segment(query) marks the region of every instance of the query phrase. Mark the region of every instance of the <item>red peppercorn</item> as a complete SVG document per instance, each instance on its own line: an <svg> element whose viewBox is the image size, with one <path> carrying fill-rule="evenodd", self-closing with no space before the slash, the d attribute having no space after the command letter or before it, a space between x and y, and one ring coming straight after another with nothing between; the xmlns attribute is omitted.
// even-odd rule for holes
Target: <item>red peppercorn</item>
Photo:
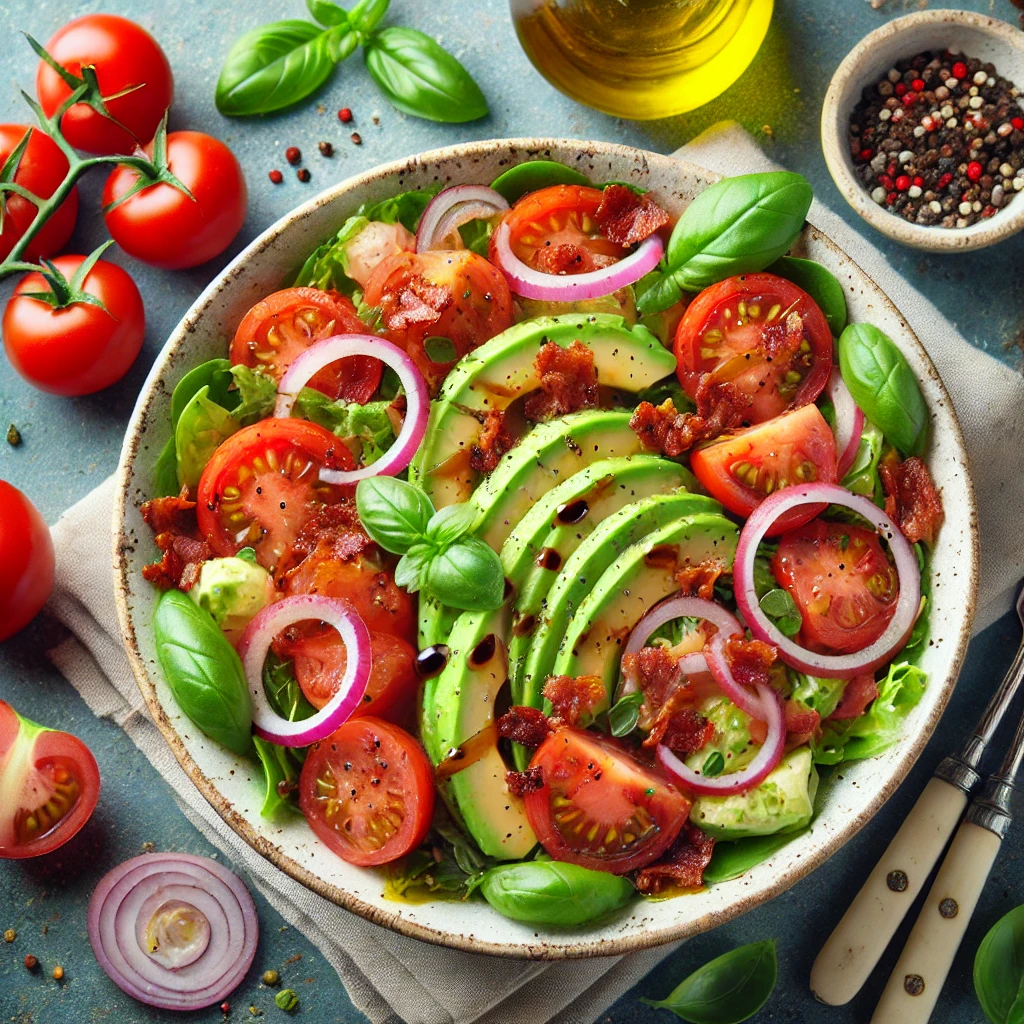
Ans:
<svg viewBox="0 0 1024 1024"><path fill-rule="evenodd" d="M946 188L953 180L953 173L945 173L938 180L936 187L939 190Z"/></svg>
<svg viewBox="0 0 1024 1024"><path fill-rule="evenodd" d="M1019 131L1024 131L1024 118L1020 117L1015 117L1011 119L1011 124L1013 128Z"/></svg>
<svg viewBox="0 0 1024 1024"><path fill-rule="evenodd" d="M362 145L362 139L359 133L353 132L350 137L353 144L358 145Z"/></svg>
<svg viewBox="0 0 1024 1024"><path fill-rule="evenodd" d="M301 152L296 146L290 146L285 151L285 157L288 163L294 166L298 164L301 160Z"/></svg>
<svg viewBox="0 0 1024 1024"><path fill-rule="evenodd" d="M984 169L981 163L976 161L973 161L968 164L966 173L968 178L973 182L977 182L982 176L984 172Z"/></svg>
<svg viewBox="0 0 1024 1024"><path fill-rule="evenodd" d="M906 107L911 107L918 99L918 95L913 92L909 92L903 96L903 105Z"/></svg>
<svg viewBox="0 0 1024 1024"><path fill-rule="evenodd" d="M890 191L894 186L893 179L888 175L880 175L878 179L880 185Z"/></svg>
<svg viewBox="0 0 1024 1024"><path fill-rule="evenodd" d="M996 207L989 205L982 210L981 216L984 218L988 218L993 216L996 212Z"/></svg>
<svg viewBox="0 0 1024 1024"><path fill-rule="evenodd" d="M912 81L911 87L915 92L919 93L924 91L925 87L925 83L923 79L917 78Z"/></svg>
<svg viewBox="0 0 1024 1024"><path fill-rule="evenodd" d="M226 1015L230 1012L230 1004L228 1001L224 1001L219 1007L222 1013Z"/></svg>
<svg viewBox="0 0 1024 1024"><path fill-rule="evenodd" d="M278 169L273 169L269 172L268 176L271 182L277 185L283 183L283 173Z"/></svg>
<svg viewBox="0 0 1024 1024"><path fill-rule="evenodd" d="M305 183L309 182L311 178L311 172L306 168L300 168L296 173L299 181Z"/></svg>
<svg viewBox="0 0 1024 1024"><path fill-rule="evenodd" d="M888 166L886 170L888 175L893 176L897 173L897 165L895 162L891 162Z"/></svg>
<svg viewBox="0 0 1024 1024"><path fill-rule="evenodd" d="M345 107L338 110L338 118L343 123L350 123L353 119L353 114L350 108Z"/></svg>
<svg viewBox="0 0 1024 1024"><path fill-rule="evenodd" d="M952 68L952 76L958 79L963 79L967 77L968 73L968 67L962 62L956 62Z"/></svg>
<svg viewBox="0 0 1024 1024"><path fill-rule="evenodd" d="M864 148L859 154L859 158L862 162L866 162L870 161L873 155L873 150L869 148Z"/></svg>
<svg viewBox="0 0 1024 1024"><path fill-rule="evenodd" d="M886 201L887 205L893 205L897 198L897 192L890 192L887 194Z"/></svg>
<svg viewBox="0 0 1024 1024"><path fill-rule="evenodd" d="M911 185L911 178L906 175L901 175L896 179L895 184L898 191L907 191Z"/></svg>
<svg viewBox="0 0 1024 1024"><path fill-rule="evenodd" d="M895 86L894 90L897 96L903 96L907 91L907 86L902 82L898 82Z"/></svg>
<svg viewBox="0 0 1024 1024"><path fill-rule="evenodd" d="M918 187L923 187L924 183L923 177L919 176L915 176L913 179L913 184Z"/></svg>

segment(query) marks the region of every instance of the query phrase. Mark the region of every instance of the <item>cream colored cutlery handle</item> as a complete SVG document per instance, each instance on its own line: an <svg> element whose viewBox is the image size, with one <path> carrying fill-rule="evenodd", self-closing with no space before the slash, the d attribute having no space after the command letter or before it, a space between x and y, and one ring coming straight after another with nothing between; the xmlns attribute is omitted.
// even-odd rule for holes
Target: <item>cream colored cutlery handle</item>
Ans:
<svg viewBox="0 0 1024 1024"><path fill-rule="evenodd" d="M1000 838L992 832L968 821L960 826L871 1020L871 1024L927 1024L1000 847Z"/></svg>
<svg viewBox="0 0 1024 1024"><path fill-rule="evenodd" d="M815 960L810 979L812 992L819 1000L831 1005L844 1005L859 991L876 964L940 856L967 804L967 794L939 778L932 778L870 875Z"/></svg>

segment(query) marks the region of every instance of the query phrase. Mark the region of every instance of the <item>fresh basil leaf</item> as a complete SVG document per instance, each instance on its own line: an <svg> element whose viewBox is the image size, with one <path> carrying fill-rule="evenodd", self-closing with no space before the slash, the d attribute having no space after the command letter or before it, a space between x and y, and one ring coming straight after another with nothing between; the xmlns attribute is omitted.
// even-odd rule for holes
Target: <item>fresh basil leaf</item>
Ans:
<svg viewBox="0 0 1024 1024"><path fill-rule="evenodd" d="M482 540L472 537L465 537L432 558L426 572L425 589L436 598L450 607L468 611L494 610L500 606L504 595L504 577L498 555Z"/></svg>
<svg viewBox="0 0 1024 1024"><path fill-rule="evenodd" d="M316 714L317 710L305 697L297 680L292 661L279 659L272 651L267 656L264 667L263 676L264 690L271 708L279 715L288 721L297 721L304 720Z"/></svg>
<svg viewBox="0 0 1024 1024"><path fill-rule="evenodd" d="M267 24L246 33L237 40L229 52L217 83L215 98L217 109L226 116L238 116L267 113L285 108L307 97L327 80L347 43L344 38L351 36L351 47L357 44L354 36L345 24L326 29L307 21L287 20Z"/></svg>
<svg viewBox="0 0 1024 1024"><path fill-rule="evenodd" d="M644 699L643 693L638 690L619 699L607 712L607 719L610 732L612 736L620 738L628 735L636 728L639 718L639 711Z"/></svg>
<svg viewBox="0 0 1024 1024"><path fill-rule="evenodd" d="M459 123L481 118L488 113L487 103L478 86L460 62L430 37L416 30L402 27L388 27L373 34L364 44L364 58L368 71L389 102L404 113L440 122Z"/></svg>
<svg viewBox="0 0 1024 1024"><path fill-rule="evenodd" d="M356 492L356 506L362 525L374 541L391 553L404 554L423 537L434 511L429 497L418 487L393 477L377 476L358 481Z"/></svg>
<svg viewBox="0 0 1024 1024"><path fill-rule="evenodd" d="M777 963L774 939L739 947L709 962L685 979L666 999L658 1001L646 999L640 1000L653 1007L667 1009L691 1024L739 1024L757 1013L768 1002L777 981Z"/></svg>
<svg viewBox="0 0 1024 1024"><path fill-rule="evenodd" d="M559 162L547 160L530 160L510 168L495 178L490 187L500 194L512 205L526 194L555 185L562 184L585 186L592 186L590 180L577 170Z"/></svg>
<svg viewBox="0 0 1024 1024"><path fill-rule="evenodd" d="M653 315L668 309L682 299L683 291L674 271L669 271L663 267L647 275L637 284L636 307L639 313L645 316Z"/></svg>
<svg viewBox="0 0 1024 1024"><path fill-rule="evenodd" d="M272 415L276 404L277 394L277 381L260 371L239 364L231 367L230 372L239 400L233 410L233 415L242 426L249 425Z"/></svg>
<svg viewBox="0 0 1024 1024"><path fill-rule="evenodd" d="M471 251L486 258L488 256L490 239L499 218L479 218L471 220L462 225L458 229L463 245Z"/></svg>
<svg viewBox="0 0 1024 1024"><path fill-rule="evenodd" d="M1024 906L1019 906L1005 915L993 925L980 944L974 962L973 976L975 991L982 1009L992 1024L1016 1024L1024 1010Z"/></svg>
<svg viewBox="0 0 1024 1024"><path fill-rule="evenodd" d="M172 432L160 453L154 465L152 493L154 497L161 497L177 495L180 490L177 473L177 461L174 436Z"/></svg>
<svg viewBox="0 0 1024 1024"><path fill-rule="evenodd" d="M441 336L429 336L424 341L424 350L431 361L437 363L448 363L458 358L458 352L453 342L449 338Z"/></svg>
<svg viewBox="0 0 1024 1024"><path fill-rule="evenodd" d="M195 394L182 412L175 429L175 446L178 483L191 489L197 486L203 470L216 450L225 439L240 429L241 424L221 406L208 398L208 384Z"/></svg>
<svg viewBox="0 0 1024 1024"><path fill-rule="evenodd" d="M434 545L426 543L416 543L403 555L396 566L395 575L395 583L412 593L420 591L423 587L429 563L438 551Z"/></svg>
<svg viewBox="0 0 1024 1024"><path fill-rule="evenodd" d="M806 291L819 307L825 316L833 335L837 338L847 325L848 313L846 300L842 285L828 269L815 261L787 256L783 256L769 267L768 271L785 278Z"/></svg>
<svg viewBox="0 0 1024 1024"><path fill-rule="evenodd" d="M704 871L703 876L705 884L717 884L739 877L758 864L766 860L791 841L804 834L806 830L803 831L760 836L716 843L710 862Z"/></svg>
<svg viewBox="0 0 1024 1024"><path fill-rule="evenodd" d="M446 547L469 532L478 518L478 508L470 502L448 505L434 513L427 525L426 534L427 540L440 548Z"/></svg>
<svg viewBox="0 0 1024 1024"><path fill-rule="evenodd" d="M710 753L704 762L701 769L701 774L706 777L711 778L720 775L724 770L726 762L723 754L719 751L715 750Z"/></svg>
<svg viewBox="0 0 1024 1024"><path fill-rule="evenodd" d="M349 14L342 8L328 0L306 0L308 9L312 17L323 26L330 27L349 24Z"/></svg>
<svg viewBox="0 0 1024 1024"><path fill-rule="evenodd" d="M264 773L264 799L260 811L261 816L268 819L276 818L281 810L287 809L297 814L301 813L297 803L283 795L297 786L301 764L296 764L288 749L254 735L253 743Z"/></svg>
<svg viewBox="0 0 1024 1024"><path fill-rule="evenodd" d="M234 410L240 402L240 397L237 392L230 389L233 382L230 360L217 358L209 360L190 370L176 385L171 397L171 414L172 426L176 427L183 411L192 399L204 386L208 387L208 398L228 411Z"/></svg>
<svg viewBox="0 0 1024 1024"><path fill-rule="evenodd" d="M382 20L388 9L390 0L360 0L351 11L349 17L351 24L361 32L368 33Z"/></svg>
<svg viewBox="0 0 1024 1024"><path fill-rule="evenodd" d="M927 443L929 420L928 410L917 379L902 352L883 331L870 324L851 324L841 334L838 345L839 360L842 377L855 401L869 420L880 428L887 439L905 456L922 454Z"/></svg>

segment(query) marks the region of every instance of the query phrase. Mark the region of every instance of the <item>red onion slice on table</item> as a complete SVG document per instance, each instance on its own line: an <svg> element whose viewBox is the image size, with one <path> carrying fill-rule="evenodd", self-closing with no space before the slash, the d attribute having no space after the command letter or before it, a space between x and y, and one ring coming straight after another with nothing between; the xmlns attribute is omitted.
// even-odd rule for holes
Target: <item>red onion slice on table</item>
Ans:
<svg viewBox="0 0 1024 1024"><path fill-rule="evenodd" d="M782 489L763 501L751 515L741 531L734 563L735 599L754 637L776 645L785 663L802 672L823 677L848 678L883 665L904 645L914 625L920 607L920 571L915 551L892 520L867 497L854 494L837 485L818 483L792 486ZM839 655L822 654L805 649L781 632L761 610L754 587L754 561L758 547L771 525L785 512L793 508L823 502L848 508L870 522L889 544L899 579L900 591L896 609L886 629L874 643L856 653Z"/></svg>
<svg viewBox="0 0 1024 1024"><path fill-rule="evenodd" d="M241 881L223 866L207 858L183 854L142 854L116 867L101 880L90 901L87 917L88 935L97 960L112 981L133 998L159 1008L185 1011L204 1008L220 1001L240 984L254 959L258 937L257 913L252 898Z"/></svg>
<svg viewBox="0 0 1024 1024"><path fill-rule="evenodd" d="M297 357L280 380L274 417L285 418L290 416L298 394L314 375L327 365L350 356L367 356L378 359L396 371L405 391L407 406L404 423L394 443L383 456L371 465L348 471L321 469L319 478L329 484L342 485L378 475L396 475L408 466L425 435L429 410L429 395L422 376L407 354L391 342L377 336L349 334L335 336L312 345Z"/></svg>
<svg viewBox="0 0 1024 1024"><path fill-rule="evenodd" d="M767 722L767 736L759 751L748 765L738 771L713 777L704 776L693 770L666 746L660 744L657 748L657 758L660 763L685 789L699 794L726 795L745 792L757 786L778 765L784 750L786 734L784 714L777 694L769 686L759 683L757 687L757 698L763 710L762 716Z"/></svg>
<svg viewBox="0 0 1024 1024"><path fill-rule="evenodd" d="M461 185L445 189L433 198L424 210L416 235L416 252L449 248L445 243L454 236L460 226L471 220L491 217L509 210L508 201L493 189L482 185ZM461 248L461 243L455 247Z"/></svg>
<svg viewBox="0 0 1024 1024"><path fill-rule="evenodd" d="M865 423L865 416L854 400L843 380L838 367L833 367L826 389L835 411L835 425L834 430L838 457L837 464L837 477L841 480L851 468L856 457Z"/></svg>
<svg viewBox="0 0 1024 1024"><path fill-rule="evenodd" d="M329 736L349 718L364 696L371 668L372 659L369 632L364 622L346 601L321 596L306 594L287 597L266 607L251 620L244 633L239 648L252 702L254 731L257 736L282 746L303 747ZM263 666L274 637L289 625L308 620L322 621L337 628L346 649L346 670L337 692L317 714L300 721L288 721L276 713L268 702L263 683Z"/></svg>
<svg viewBox="0 0 1024 1024"><path fill-rule="evenodd" d="M634 252L610 266L589 272L570 275L548 274L528 266L517 257L511 248L510 229L506 222L501 222L493 235L497 263L505 275L513 292L521 297L547 301L575 301L605 296L637 281L657 266L664 252L664 246L660 236L653 235L644 240Z"/></svg>

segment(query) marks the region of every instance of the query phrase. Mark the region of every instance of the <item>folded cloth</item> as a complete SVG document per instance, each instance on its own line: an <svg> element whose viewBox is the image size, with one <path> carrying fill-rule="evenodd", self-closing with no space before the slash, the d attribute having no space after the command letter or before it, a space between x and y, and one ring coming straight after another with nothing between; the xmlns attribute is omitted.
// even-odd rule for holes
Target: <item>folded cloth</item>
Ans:
<svg viewBox="0 0 1024 1024"><path fill-rule="evenodd" d="M52 530L57 554L57 579L49 608L73 634L49 655L96 714L117 721L173 788L182 810L211 843L222 849L290 923L306 935L338 971L354 1003L374 1022L422 1024L544 1024L588 1024L676 947L672 945L624 956L558 963L517 962L440 948L401 936L352 915L307 890L250 849L208 805L184 773L148 715L125 654L114 607L110 555L114 481L108 480L67 512ZM1017 374L969 346L926 300L888 270L884 258L832 213L816 204L810 219L834 239L886 289L930 351L951 392L971 452L981 520L983 559L979 605L980 622L986 624L1004 611L1012 585L1022 574L1024 544L1015 526L1016 510L1024 505L1024 382ZM744 132L734 125L711 130L676 154L725 173L741 173L768 165L764 156ZM970 373L956 372L969 363ZM997 444L1000 458L990 457Z"/></svg>

